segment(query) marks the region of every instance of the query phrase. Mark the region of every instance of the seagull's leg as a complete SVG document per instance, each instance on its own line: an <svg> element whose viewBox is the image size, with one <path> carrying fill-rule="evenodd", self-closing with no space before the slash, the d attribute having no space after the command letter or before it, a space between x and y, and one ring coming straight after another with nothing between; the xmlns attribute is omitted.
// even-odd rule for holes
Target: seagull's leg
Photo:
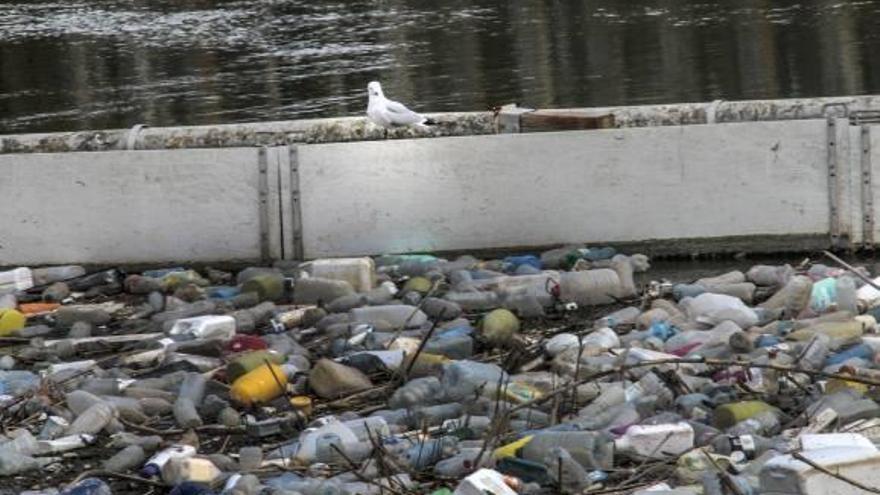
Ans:
<svg viewBox="0 0 880 495"><path fill-rule="evenodd" d="M386 127L382 129L384 129L384 139L388 140L388 128Z"/></svg>

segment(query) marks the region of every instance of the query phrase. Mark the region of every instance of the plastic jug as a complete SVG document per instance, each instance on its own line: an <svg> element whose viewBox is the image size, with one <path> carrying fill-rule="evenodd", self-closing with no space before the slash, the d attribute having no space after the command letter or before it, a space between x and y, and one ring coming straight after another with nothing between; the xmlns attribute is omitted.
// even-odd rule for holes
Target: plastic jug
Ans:
<svg viewBox="0 0 880 495"><path fill-rule="evenodd" d="M230 390L230 398L236 402L245 406L268 402L282 394L287 383L287 375L281 367L275 364L270 364L259 367L238 378L233 384Z"/></svg>
<svg viewBox="0 0 880 495"><path fill-rule="evenodd" d="M458 400L472 398L479 389L483 389L483 393L494 394L500 383L502 387L507 378L507 374L498 365L465 360L453 362L445 366L442 379L442 383L449 397Z"/></svg>

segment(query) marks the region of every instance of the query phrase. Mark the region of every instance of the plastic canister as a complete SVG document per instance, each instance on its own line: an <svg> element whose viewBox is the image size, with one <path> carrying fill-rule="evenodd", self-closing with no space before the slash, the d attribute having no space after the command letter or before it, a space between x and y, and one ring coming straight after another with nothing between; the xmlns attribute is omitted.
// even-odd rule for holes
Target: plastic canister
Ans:
<svg viewBox="0 0 880 495"><path fill-rule="evenodd" d="M859 489L847 482L835 477L830 476L806 463L796 459L793 455L780 455L769 460L762 468L759 476L760 493L771 495L820 495L836 493L847 494L867 494L871 492ZM870 447L856 446L833 447L804 451L801 455L815 464L846 479L855 481L866 486L880 486L880 453L873 445Z"/></svg>
<svg viewBox="0 0 880 495"><path fill-rule="evenodd" d="M741 401L739 402L729 403L718 406L714 412L714 426L721 429L729 428L739 422L766 411L774 411L777 409L762 401Z"/></svg>
<svg viewBox="0 0 880 495"><path fill-rule="evenodd" d="M259 367L238 378L233 384L230 390L230 398L240 404L247 406L267 402L281 395L287 382L287 376L283 369L275 363Z"/></svg>

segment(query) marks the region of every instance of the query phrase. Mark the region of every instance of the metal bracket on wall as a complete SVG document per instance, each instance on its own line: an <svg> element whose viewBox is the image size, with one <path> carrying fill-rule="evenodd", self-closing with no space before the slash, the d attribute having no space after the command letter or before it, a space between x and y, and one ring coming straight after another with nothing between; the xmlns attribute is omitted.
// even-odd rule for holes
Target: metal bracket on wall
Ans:
<svg viewBox="0 0 880 495"><path fill-rule="evenodd" d="M827 153L827 172L829 203L829 227L831 246L833 249L839 247L840 241L840 200L838 178L837 128L836 118L830 115L827 119L826 135Z"/></svg>
<svg viewBox="0 0 880 495"><path fill-rule="evenodd" d="M863 237L863 248L872 249L874 245L874 216L871 157L871 137L870 126L866 125L862 125L860 134L861 176L861 198Z"/></svg>
<svg viewBox="0 0 880 495"><path fill-rule="evenodd" d="M260 248L261 258L264 262L270 260L269 221L269 207L268 203L269 193L268 168L268 148L264 146L258 149L258 180L257 184L258 190L259 222Z"/></svg>
<svg viewBox="0 0 880 495"><path fill-rule="evenodd" d="M292 233L292 237L293 259L301 261L304 257L304 252L302 218L301 200L298 149L296 145L292 145L288 147L289 151L290 181L292 219L291 217Z"/></svg>

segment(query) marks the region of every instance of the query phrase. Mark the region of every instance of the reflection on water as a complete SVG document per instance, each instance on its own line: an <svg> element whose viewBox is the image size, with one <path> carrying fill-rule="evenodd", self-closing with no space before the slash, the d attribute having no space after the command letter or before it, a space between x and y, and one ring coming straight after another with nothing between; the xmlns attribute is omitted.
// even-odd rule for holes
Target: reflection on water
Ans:
<svg viewBox="0 0 880 495"><path fill-rule="evenodd" d="M389 96L412 102L421 111L478 110L513 101L532 106L561 107L875 93L880 93L880 0L727 0L699 3L688 0L446 0L438 3L425 0L231 0L0 0L0 133L156 125L177 125L360 114L365 104L364 85L371 79L381 80Z"/></svg>

